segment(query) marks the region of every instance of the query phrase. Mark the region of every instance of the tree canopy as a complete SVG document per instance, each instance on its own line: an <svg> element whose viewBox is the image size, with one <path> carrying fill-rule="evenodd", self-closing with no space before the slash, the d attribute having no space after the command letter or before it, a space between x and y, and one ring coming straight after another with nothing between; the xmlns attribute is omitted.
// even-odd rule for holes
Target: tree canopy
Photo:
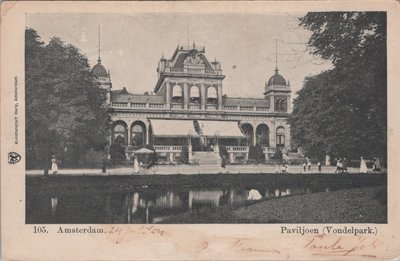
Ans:
<svg viewBox="0 0 400 261"><path fill-rule="evenodd" d="M58 159L62 159L67 162L77 164L89 149L102 149L106 145L110 122L105 104L107 92L96 83L90 69L87 58L75 47L55 37L51 39L47 45L43 43L35 30L27 28L25 32L25 36L26 118L26 133L27 167L42 167L49 159L50 155L56 155Z"/></svg>
<svg viewBox="0 0 400 261"><path fill-rule="evenodd" d="M322 157L326 152L339 156L347 156L352 158L379 156L386 157L387 137L387 68L386 59L386 12L327 12L323 13L309 13L300 19L300 25L312 31L308 44L312 54L332 61L333 69L306 78L302 89L298 92L298 96L294 101L294 108L290 120L294 145L303 147L310 156Z"/></svg>

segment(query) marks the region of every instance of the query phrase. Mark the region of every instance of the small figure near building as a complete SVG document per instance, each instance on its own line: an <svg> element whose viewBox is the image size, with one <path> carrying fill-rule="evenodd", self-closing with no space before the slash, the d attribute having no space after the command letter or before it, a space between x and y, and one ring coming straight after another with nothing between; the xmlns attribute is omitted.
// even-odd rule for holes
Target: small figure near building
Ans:
<svg viewBox="0 0 400 261"><path fill-rule="evenodd" d="M53 155L51 161L52 162L51 169L52 174L57 174L58 170L57 160L55 156L56 155Z"/></svg>
<svg viewBox="0 0 400 261"><path fill-rule="evenodd" d="M373 171L380 171L381 169L380 161L378 157L374 157Z"/></svg>
<svg viewBox="0 0 400 261"><path fill-rule="evenodd" d="M221 160L221 173L226 173L226 160L225 155L222 155Z"/></svg>
<svg viewBox="0 0 400 261"><path fill-rule="evenodd" d="M360 173L367 173L368 171L368 169L365 161L363 157L361 157L360 166Z"/></svg>
<svg viewBox="0 0 400 261"><path fill-rule="evenodd" d="M139 173L140 169L139 160L138 162L138 157L136 154L134 157L134 173Z"/></svg>
<svg viewBox="0 0 400 261"><path fill-rule="evenodd" d="M283 164L283 167L282 172L284 173L288 173L289 168L287 164Z"/></svg>
<svg viewBox="0 0 400 261"><path fill-rule="evenodd" d="M106 173L106 160L103 156L101 164L102 172L102 173Z"/></svg>

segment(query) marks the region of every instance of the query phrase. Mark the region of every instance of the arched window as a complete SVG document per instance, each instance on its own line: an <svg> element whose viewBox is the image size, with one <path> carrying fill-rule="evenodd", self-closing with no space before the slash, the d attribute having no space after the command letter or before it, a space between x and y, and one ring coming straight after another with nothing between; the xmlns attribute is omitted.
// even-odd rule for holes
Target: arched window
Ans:
<svg viewBox="0 0 400 261"><path fill-rule="evenodd" d="M146 134L145 125L141 122L134 122L131 129L131 145L135 147L143 147L146 143Z"/></svg>
<svg viewBox="0 0 400 261"><path fill-rule="evenodd" d="M281 127L281 126L276 129L276 146L279 147L284 147L285 145L285 131L284 127Z"/></svg>
<svg viewBox="0 0 400 261"><path fill-rule="evenodd" d="M172 102L175 103L182 103L183 99L182 90L181 86L177 85L175 85L172 90Z"/></svg>
<svg viewBox="0 0 400 261"><path fill-rule="evenodd" d="M256 135L257 139L256 140L257 144L261 146L268 147L269 145L269 130L268 126L264 124L260 124L257 128L256 131Z"/></svg>
<svg viewBox="0 0 400 261"><path fill-rule="evenodd" d="M207 103L211 103L212 104L217 103L217 91L215 87L209 87L207 90Z"/></svg>
<svg viewBox="0 0 400 261"><path fill-rule="evenodd" d="M193 103L200 103L200 92L198 87L196 86L192 86L190 89L190 102Z"/></svg>
<svg viewBox="0 0 400 261"><path fill-rule="evenodd" d="M242 145L245 145L249 146L253 145L253 137L254 139L253 132L253 128L251 124L245 123L240 126L241 129L243 134L246 136L245 144L242 143Z"/></svg>
<svg viewBox="0 0 400 261"><path fill-rule="evenodd" d="M115 144L120 144L121 146L125 146L126 144L126 128L123 124L119 123L114 126L114 135L113 140Z"/></svg>

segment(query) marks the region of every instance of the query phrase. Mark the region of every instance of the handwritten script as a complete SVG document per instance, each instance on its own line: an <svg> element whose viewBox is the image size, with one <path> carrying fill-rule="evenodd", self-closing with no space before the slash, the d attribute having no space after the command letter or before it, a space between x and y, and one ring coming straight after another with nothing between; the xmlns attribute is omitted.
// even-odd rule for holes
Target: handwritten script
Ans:
<svg viewBox="0 0 400 261"><path fill-rule="evenodd" d="M257 246L254 244L248 243L246 239L238 238L240 239L231 240L224 242L219 241L217 242L209 241L205 240L201 242L199 250L201 252L207 252L211 254L223 254L227 252L236 252L236 251L248 253L261 253L278 254L282 253L280 251L270 248L264 245L262 246Z"/></svg>
<svg viewBox="0 0 400 261"><path fill-rule="evenodd" d="M378 239L364 236L350 237L343 237L339 236L335 237L322 235L316 235L309 240L302 248L312 250L313 255L334 256L332 255L341 256L362 256L375 257L377 256L368 254L369 251L377 248Z"/></svg>
<svg viewBox="0 0 400 261"><path fill-rule="evenodd" d="M152 225L144 225L142 226L136 227L115 226L111 226L107 231L107 238L116 244L120 244L121 242L133 239L139 235L153 236L162 237L166 235L166 230L162 229L159 227Z"/></svg>

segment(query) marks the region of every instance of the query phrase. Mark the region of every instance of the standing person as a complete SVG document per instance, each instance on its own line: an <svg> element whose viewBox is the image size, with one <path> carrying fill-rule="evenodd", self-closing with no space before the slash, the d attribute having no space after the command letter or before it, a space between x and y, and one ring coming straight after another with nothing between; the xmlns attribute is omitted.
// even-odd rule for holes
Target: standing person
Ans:
<svg viewBox="0 0 400 261"><path fill-rule="evenodd" d="M361 157L360 166L360 173L367 173L368 169L365 161L363 157Z"/></svg>
<svg viewBox="0 0 400 261"><path fill-rule="evenodd" d="M305 173L306 169L306 162L304 162L303 165L303 170Z"/></svg>
<svg viewBox="0 0 400 261"><path fill-rule="evenodd" d="M135 155L134 158L134 173L139 173L139 169L140 171L139 167L139 163L137 155Z"/></svg>
<svg viewBox="0 0 400 261"><path fill-rule="evenodd" d="M321 172L321 164L320 160L317 164L318 168L318 171Z"/></svg>
<svg viewBox="0 0 400 261"><path fill-rule="evenodd" d="M342 167L344 171L347 171L347 167L348 161L346 157L345 156L342 163Z"/></svg>
<svg viewBox="0 0 400 261"><path fill-rule="evenodd" d="M57 174L58 170L57 160L55 156L56 155L53 155L51 161L52 162L51 169L52 174Z"/></svg>
<svg viewBox="0 0 400 261"><path fill-rule="evenodd" d="M285 164L284 163L282 172L287 173L288 173L289 168L287 164Z"/></svg>
<svg viewBox="0 0 400 261"><path fill-rule="evenodd" d="M337 159L337 163L336 164L337 168L336 171L343 169L342 168L342 164L341 159Z"/></svg>
<svg viewBox="0 0 400 261"><path fill-rule="evenodd" d="M103 156L101 166L102 169L102 173L106 173L106 160Z"/></svg>
<svg viewBox="0 0 400 261"><path fill-rule="evenodd" d="M373 170L376 171L380 171L381 167L380 166L380 161L378 157L374 157L374 161Z"/></svg>
<svg viewBox="0 0 400 261"><path fill-rule="evenodd" d="M225 155L222 155L221 160L221 173L226 173L226 160Z"/></svg>
<svg viewBox="0 0 400 261"><path fill-rule="evenodd" d="M311 161L309 158L307 163L308 167L309 172L311 169Z"/></svg>

